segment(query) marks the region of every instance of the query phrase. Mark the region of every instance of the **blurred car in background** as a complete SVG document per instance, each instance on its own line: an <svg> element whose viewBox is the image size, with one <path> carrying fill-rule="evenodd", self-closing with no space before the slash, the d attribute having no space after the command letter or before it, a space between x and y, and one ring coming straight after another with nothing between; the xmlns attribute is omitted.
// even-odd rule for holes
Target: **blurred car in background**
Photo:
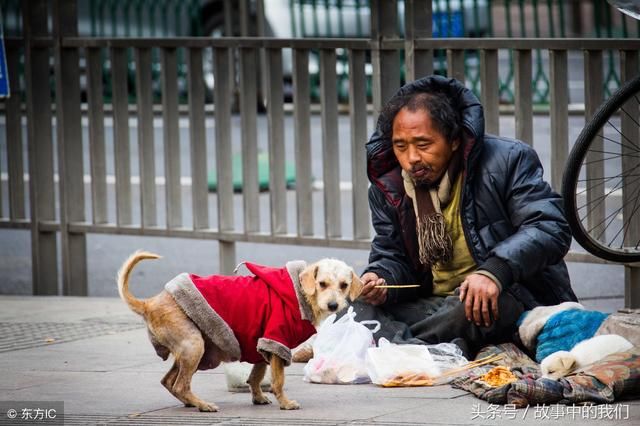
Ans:
<svg viewBox="0 0 640 426"><path fill-rule="evenodd" d="M264 12L265 16L264 35L268 37L283 38L370 38L370 1L363 0L264 0ZM481 37L489 33L489 6L487 0L433 0L432 5L432 37ZM217 37L225 35L224 0L208 0L201 8L202 34ZM338 57L336 71L338 78L339 98L345 101L348 93L348 59L343 48L337 50ZM311 78L312 99L317 100L319 96L318 81L320 65L317 53L312 51L309 60L309 71ZM285 85L285 98L290 99L292 95L292 59L290 51L285 51L283 57L283 66ZM234 36L241 36L239 2L232 2L232 32ZM257 16L256 1L250 2L249 36L257 36ZM399 37L404 34L404 1L398 1L398 25ZM364 70L369 78L373 70L369 60ZM207 80L207 86L212 90L214 82L210 76Z"/></svg>
<svg viewBox="0 0 640 426"><path fill-rule="evenodd" d="M366 0L264 0L266 25L264 35L279 38L317 37L327 38L336 37L370 37L370 2ZM433 0L432 8L433 37L482 37L489 31L488 0ZM221 36L224 32L224 0L208 0L201 6L202 30L204 35ZM233 2L233 35L240 35L239 15L240 17L239 2ZM403 34L404 24L402 18L404 14L404 1L397 1L398 7L398 26L400 34ZM256 4L253 0L250 4L251 19L253 24L257 22ZM257 25L250 25L254 30ZM257 35L254 31L251 35Z"/></svg>
<svg viewBox="0 0 640 426"><path fill-rule="evenodd" d="M161 1L153 0L78 0L78 34L85 37L119 37L240 36L240 1L207 0ZM370 0L264 0L264 36L280 38L370 38ZM433 0L432 19L433 37L477 37L490 33L488 0ZM25 4L19 0L1 0L0 5L5 36L19 36L22 31L21 9ZM336 69L340 101L346 100L348 92L348 58L345 49L337 49ZM319 100L319 60L317 52L311 51L309 65L312 100ZM292 98L292 61L290 49L283 52L284 89L287 100ZM154 101L159 102L161 98L160 59L158 52L154 52L152 68ZM181 102L186 102L186 55L179 50L178 81ZM206 50L205 67L205 83L208 101L212 99L214 80L211 52ZM111 97L111 67L109 55L105 49L103 66L105 101L109 102ZM257 0L247 0L249 36L257 36ZM129 72L130 102L135 102L135 68L134 55L129 55ZM400 0L398 4L398 27L399 37L404 33L404 1ZM225 2L233 9L226 14L231 17L231 34L225 33ZM86 96L86 76L82 71L81 80L82 94ZM369 58L364 71L371 77L372 69ZM85 69L84 59L81 54L81 70Z"/></svg>

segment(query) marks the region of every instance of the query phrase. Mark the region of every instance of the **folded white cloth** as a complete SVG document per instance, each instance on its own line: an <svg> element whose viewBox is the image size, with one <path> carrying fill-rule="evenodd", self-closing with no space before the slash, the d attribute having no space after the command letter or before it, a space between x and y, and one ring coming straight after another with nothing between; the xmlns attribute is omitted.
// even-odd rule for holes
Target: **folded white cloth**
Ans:
<svg viewBox="0 0 640 426"><path fill-rule="evenodd" d="M525 347L531 351L535 351L536 347L537 336L543 328L548 319L553 315L559 312L568 310L577 309L584 310L584 306L576 302L564 302L558 305L546 306L540 306L535 308L528 312L519 327L518 332L521 340Z"/></svg>

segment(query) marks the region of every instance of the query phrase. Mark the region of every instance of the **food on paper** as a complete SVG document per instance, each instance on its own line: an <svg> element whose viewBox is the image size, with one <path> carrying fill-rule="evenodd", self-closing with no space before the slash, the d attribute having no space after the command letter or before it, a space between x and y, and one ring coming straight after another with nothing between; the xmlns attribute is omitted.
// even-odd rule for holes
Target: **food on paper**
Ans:
<svg viewBox="0 0 640 426"><path fill-rule="evenodd" d="M430 386L434 385L434 378L424 373L415 373L410 371L408 372L402 373L381 384L384 387L398 387L421 386Z"/></svg>
<svg viewBox="0 0 640 426"><path fill-rule="evenodd" d="M493 368L485 374L478 379L478 380L483 382L492 387L500 387L513 382L517 381L518 379L509 369L503 366L498 366Z"/></svg>

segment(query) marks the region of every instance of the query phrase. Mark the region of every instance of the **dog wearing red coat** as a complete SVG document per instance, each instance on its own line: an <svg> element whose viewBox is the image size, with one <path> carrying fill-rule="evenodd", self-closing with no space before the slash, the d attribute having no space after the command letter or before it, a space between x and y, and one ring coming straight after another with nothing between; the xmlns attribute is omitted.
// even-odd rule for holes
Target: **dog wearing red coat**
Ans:
<svg viewBox="0 0 640 426"><path fill-rule="evenodd" d="M165 360L171 355L174 359L173 366L160 382L170 393L187 406L197 407L201 411L215 412L218 407L199 398L191 391L191 378L196 371L215 368L222 362L241 360L254 364L248 382L254 404L268 404L272 401L262 393L260 385L269 363L272 374L272 390L281 408L287 410L300 408L299 404L284 394L284 367L291 363L291 350L315 333L315 328L329 315L343 309L360 295L362 283L352 269L343 262L335 259L323 259L311 265L301 261L288 262L283 268L267 267L246 262L245 266L253 275L233 276L214 275L205 277L184 273L173 278L158 295L145 300L135 298L129 291L129 279L135 265L144 259L159 259L157 254L139 251L131 255L124 263L118 273L117 280L120 296L134 312L142 316L147 326L150 339L158 355Z"/></svg>

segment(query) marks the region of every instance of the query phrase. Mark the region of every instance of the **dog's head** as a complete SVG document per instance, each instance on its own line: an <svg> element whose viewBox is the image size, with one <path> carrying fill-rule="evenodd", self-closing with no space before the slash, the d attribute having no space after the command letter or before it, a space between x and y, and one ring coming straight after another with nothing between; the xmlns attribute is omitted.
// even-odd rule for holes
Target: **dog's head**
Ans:
<svg viewBox="0 0 640 426"><path fill-rule="evenodd" d="M300 283L306 297L314 312L315 320L317 322L332 313L337 312L347 307L347 299L354 301L360 295L363 285L361 281L350 266L339 260L326 258L306 267L300 275Z"/></svg>
<svg viewBox="0 0 640 426"><path fill-rule="evenodd" d="M546 357L541 363L541 369L543 377L556 380L567 375L575 368L576 360L572 354L566 351L558 351Z"/></svg>

